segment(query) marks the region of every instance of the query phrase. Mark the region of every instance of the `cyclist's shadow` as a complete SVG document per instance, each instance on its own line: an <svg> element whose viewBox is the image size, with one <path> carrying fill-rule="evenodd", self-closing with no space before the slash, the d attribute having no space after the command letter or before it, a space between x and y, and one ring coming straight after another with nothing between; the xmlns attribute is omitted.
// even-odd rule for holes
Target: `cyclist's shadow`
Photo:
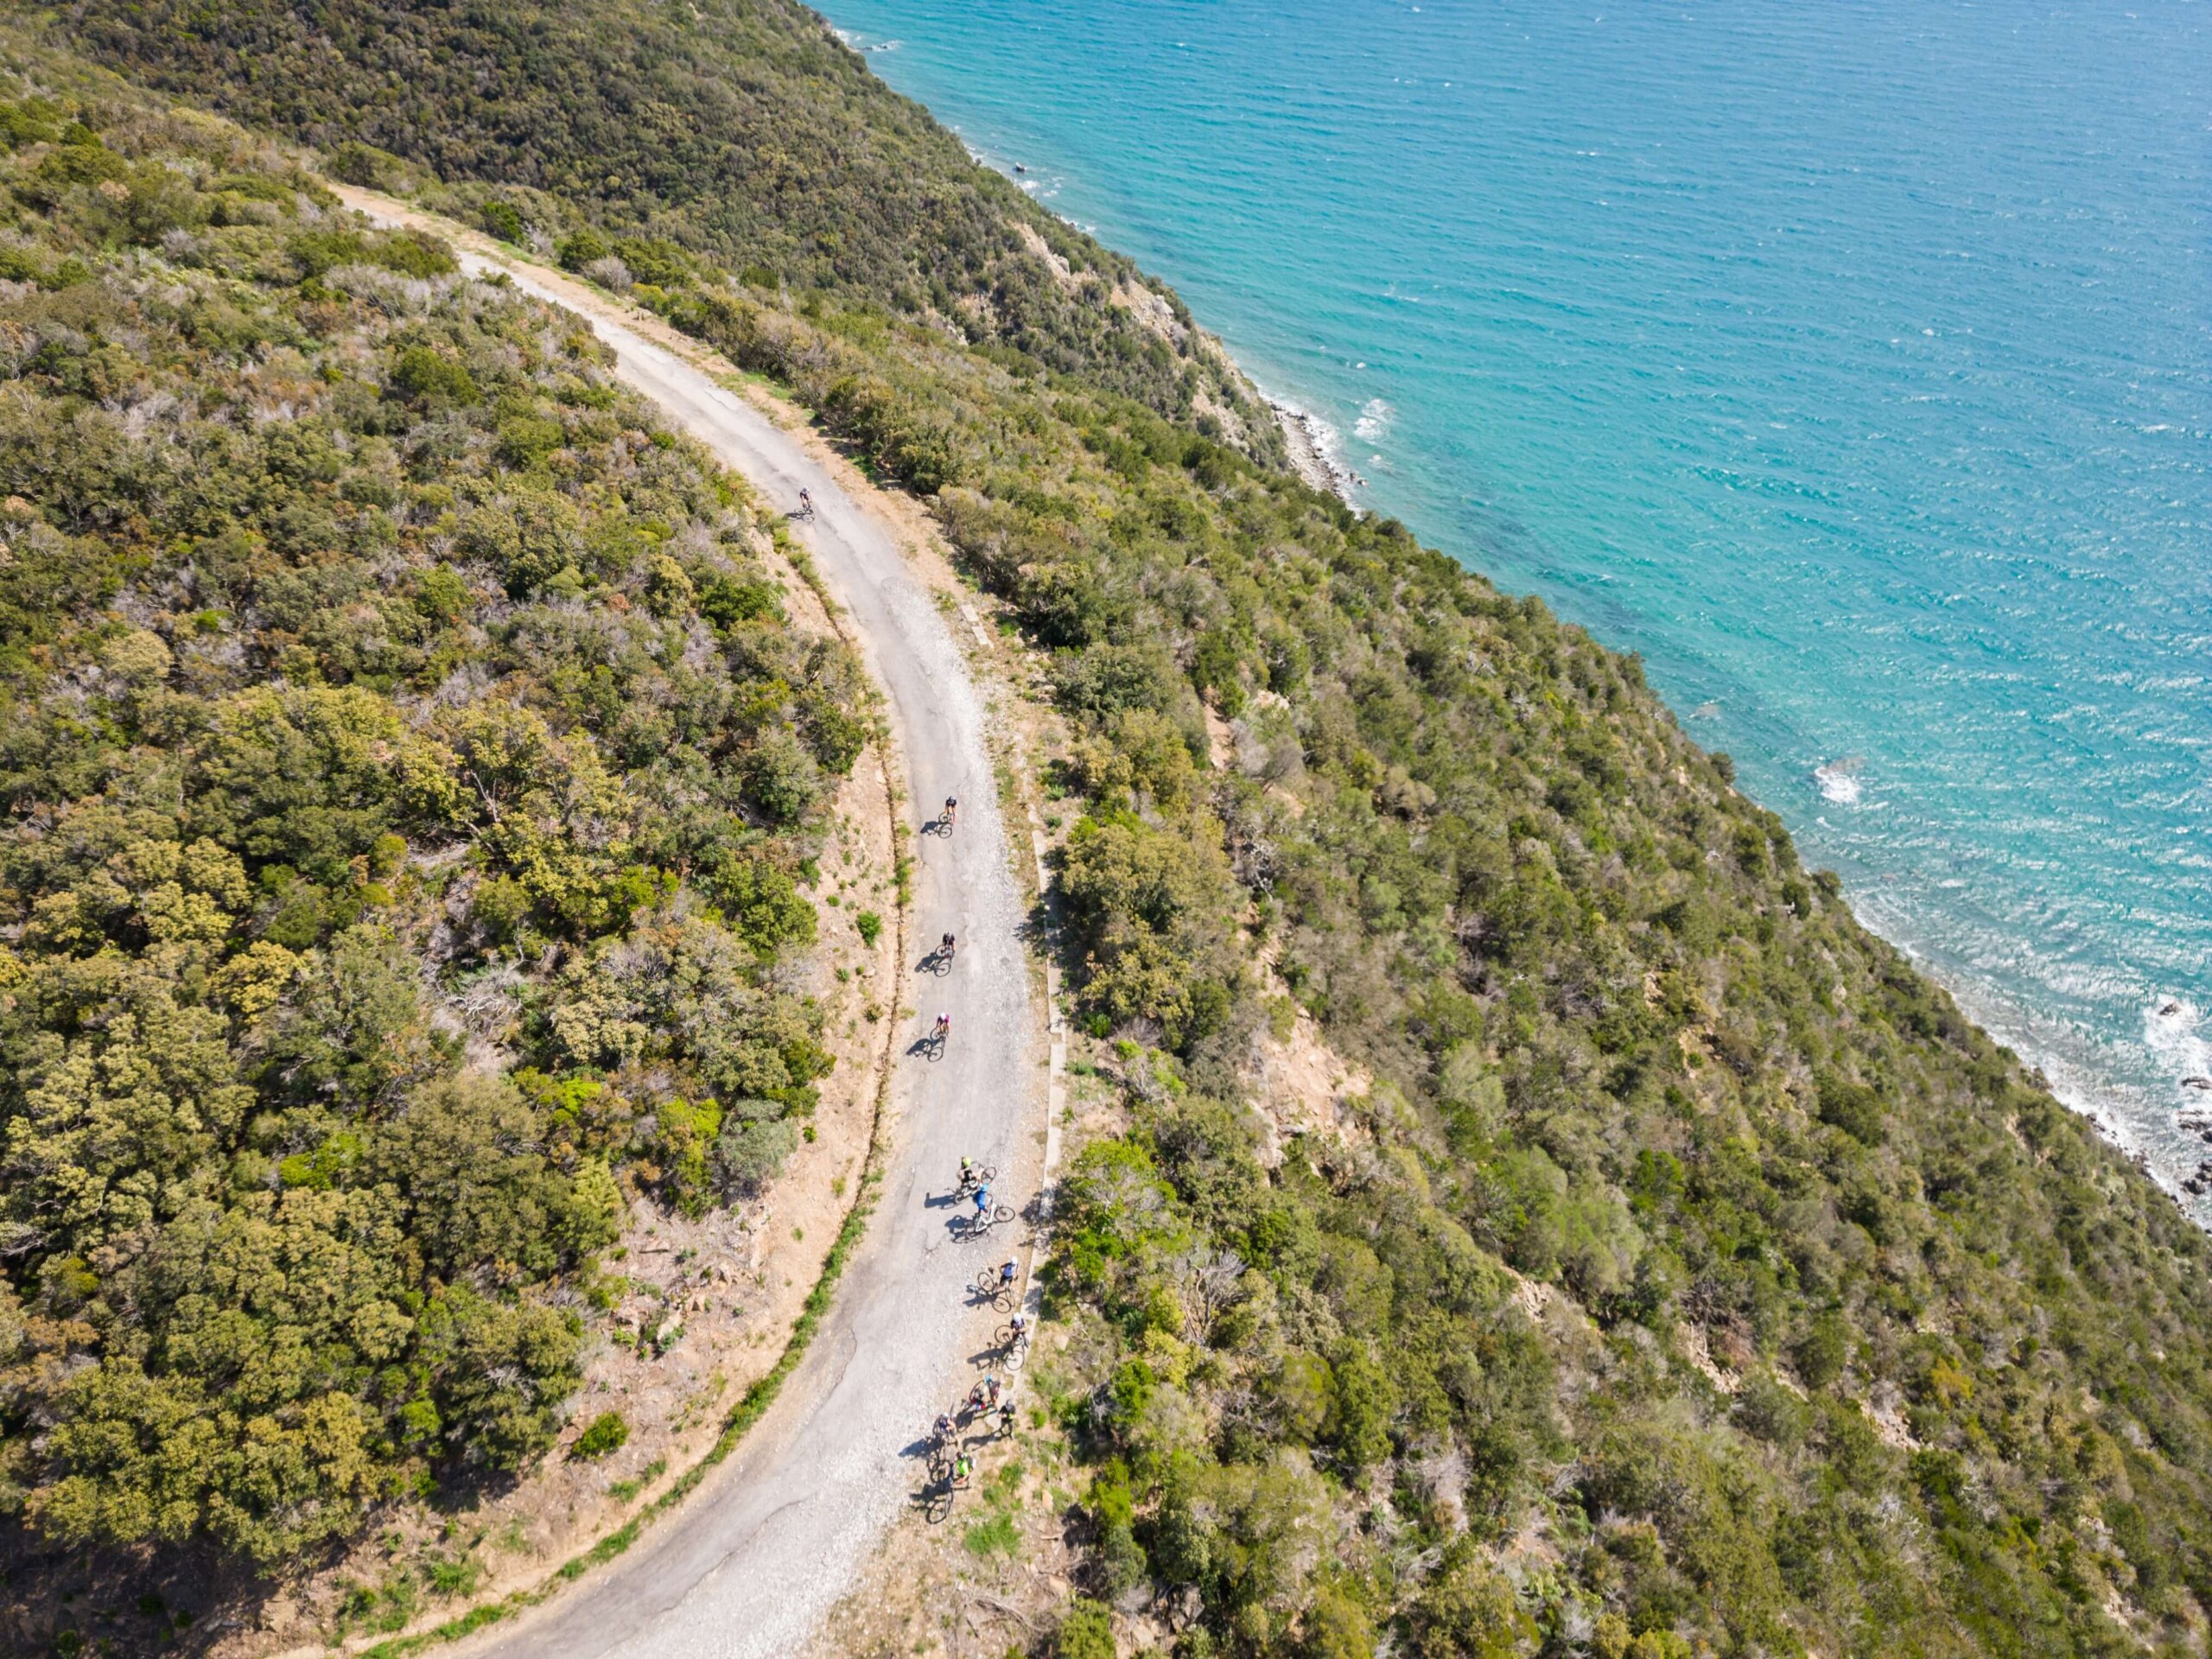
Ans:
<svg viewBox="0 0 2212 1659"><path fill-rule="evenodd" d="M913 1505L930 1523L940 1522L949 1517L954 1506L955 1489L951 1476L933 1477L911 1496Z"/></svg>
<svg viewBox="0 0 2212 1659"><path fill-rule="evenodd" d="M906 1052L909 1058L919 1058L934 1062L942 1058L946 1050L947 1039L945 1034L931 1031L917 1039Z"/></svg>
<svg viewBox="0 0 2212 1659"><path fill-rule="evenodd" d="M954 963L954 954L940 946L919 960L916 965L916 972L940 976L950 972Z"/></svg>

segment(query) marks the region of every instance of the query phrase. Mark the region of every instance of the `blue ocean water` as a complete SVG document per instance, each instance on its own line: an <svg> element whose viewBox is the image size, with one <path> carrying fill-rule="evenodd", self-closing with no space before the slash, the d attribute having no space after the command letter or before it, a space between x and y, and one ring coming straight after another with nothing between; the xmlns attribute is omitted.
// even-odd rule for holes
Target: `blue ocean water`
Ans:
<svg viewBox="0 0 2212 1659"><path fill-rule="evenodd" d="M2203 3L1964 3L1962 0L1700 0L1692 4L1580 0L827 0L827 12L878 70L1058 210L1172 280L1263 385L1326 423L1373 505L1515 590L1535 589L1612 645L1637 651L1696 738L1735 755L1742 785L1789 820L1809 857L1842 870L1860 911L2171 1182L2205 1155L2186 1122L2212 1070L2212 32Z"/></svg>

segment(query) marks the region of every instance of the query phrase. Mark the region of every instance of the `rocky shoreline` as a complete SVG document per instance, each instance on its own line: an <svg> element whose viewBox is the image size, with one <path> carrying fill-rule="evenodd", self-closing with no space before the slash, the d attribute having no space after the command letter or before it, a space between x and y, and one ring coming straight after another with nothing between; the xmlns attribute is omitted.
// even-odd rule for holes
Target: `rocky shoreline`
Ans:
<svg viewBox="0 0 2212 1659"><path fill-rule="evenodd" d="M1366 485L1366 481L1332 454L1324 436L1326 429L1310 413L1269 396L1266 400L1283 430L1293 466L1301 478L1315 488L1332 493L1355 508L1358 507L1351 492Z"/></svg>

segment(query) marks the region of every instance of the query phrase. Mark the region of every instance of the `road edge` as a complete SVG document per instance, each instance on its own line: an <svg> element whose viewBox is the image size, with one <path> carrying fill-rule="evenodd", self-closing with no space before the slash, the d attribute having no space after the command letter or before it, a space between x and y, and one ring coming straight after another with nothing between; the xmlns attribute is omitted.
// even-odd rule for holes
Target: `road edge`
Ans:
<svg viewBox="0 0 2212 1659"><path fill-rule="evenodd" d="M872 1061L874 1076L869 1133L850 1205L774 1365L751 1382L728 1413L715 1441L651 1500L615 1528L549 1572L537 1583L448 1614L428 1629L316 1647L313 1651L345 1653L353 1659L401 1659L456 1643L540 1606L593 1570L625 1554L654 1524L677 1509L736 1448L772 1404L809 1350L834 1300L835 1289L864 1236L883 1175L887 1120L899 1037L896 993L883 1020L884 1035ZM893 861L896 962L906 961L911 918L910 861L900 787L906 761L887 721L873 720L868 740L881 763ZM804 550L778 536L778 552L820 603L832 632L860 655L842 609ZM365 211L353 198L371 198L445 233L448 221L403 201L345 187L340 193L351 211ZM741 372L701 343L677 336L732 376ZM610 307L666 327L651 313L607 300ZM548 299L543 302L590 325L589 315ZM475 247L467 251L498 264L504 251ZM889 696L870 677L871 688L880 699Z"/></svg>

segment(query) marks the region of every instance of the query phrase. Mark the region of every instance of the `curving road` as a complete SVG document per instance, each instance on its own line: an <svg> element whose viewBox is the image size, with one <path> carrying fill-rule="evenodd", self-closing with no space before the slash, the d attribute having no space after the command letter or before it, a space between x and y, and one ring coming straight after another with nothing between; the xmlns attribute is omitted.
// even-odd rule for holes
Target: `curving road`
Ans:
<svg viewBox="0 0 2212 1659"><path fill-rule="evenodd" d="M602 299L550 274L466 250L468 237L385 200L347 189L346 200L382 223L417 223L462 242L467 269L503 270L524 291L583 314L618 356L620 376L752 483L777 510L795 510L803 486L817 504L813 520L793 527L848 614L851 630L887 701L919 827L948 795L960 799L957 834L916 840L914 939L956 931L961 944L953 970L896 988L919 1008L906 1042L921 1038L940 1009L952 1015L952 1038L941 1058L901 1050L893 1083L887 1161L877 1210L823 1328L776 1403L701 1489L623 1555L518 1619L464 1643L461 1652L547 1658L765 1659L798 1652L921 1481L913 1445L936 1414L967 1391L976 1354L1001 1316L970 1307L966 1290L979 1270L1014 1255L1014 1228L976 1243L957 1241L950 1224L967 1207L945 1201L959 1156L969 1153L1007 1171L1032 1163L1022 1132L1041 1102L1038 1019L1019 934L1025 906L1012 877L982 705L961 651L889 530L850 498L798 439L701 371L627 327Z"/></svg>

